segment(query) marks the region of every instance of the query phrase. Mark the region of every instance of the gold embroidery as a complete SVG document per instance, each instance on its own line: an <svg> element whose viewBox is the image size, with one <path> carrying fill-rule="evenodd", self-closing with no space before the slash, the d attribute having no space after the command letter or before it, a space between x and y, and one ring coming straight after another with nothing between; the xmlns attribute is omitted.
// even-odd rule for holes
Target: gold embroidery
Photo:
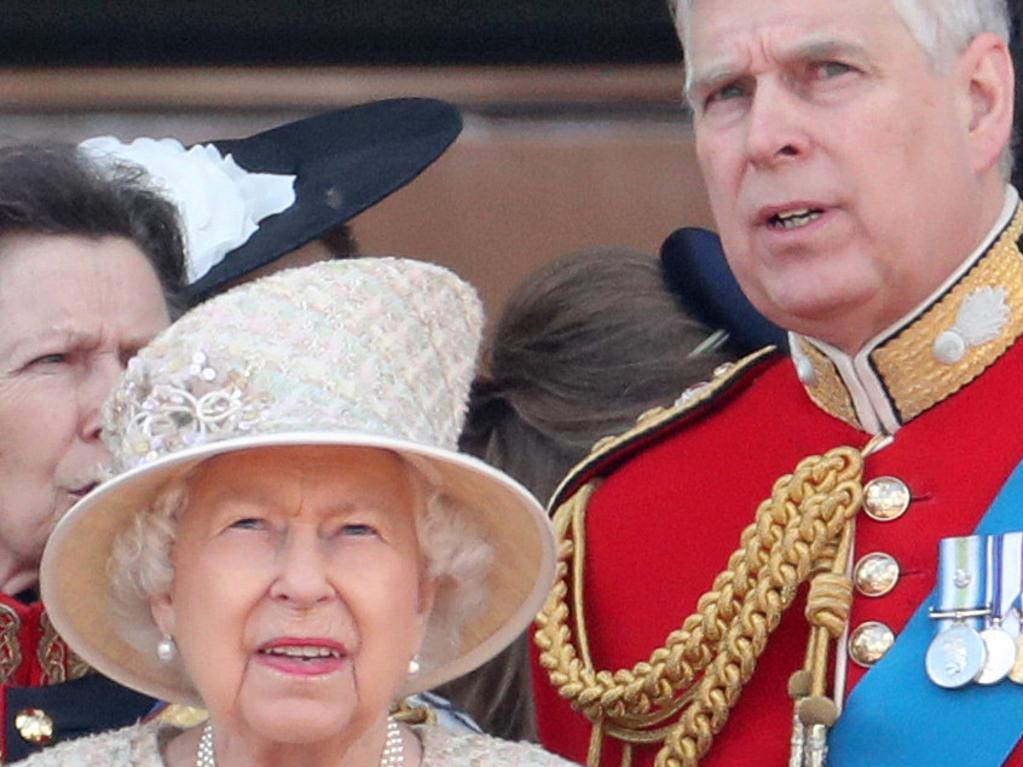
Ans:
<svg viewBox="0 0 1023 767"><path fill-rule="evenodd" d="M66 681L66 670L65 663L67 648L57 634L48 616L45 612L40 616L40 627L43 633L37 646L37 658L43 673L44 683L48 685L57 684Z"/></svg>
<svg viewBox="0 0 1023 767"><path fill-rule="evenodd" d="M20 665L22 659L19 638L21 623L20 618L14 609L0 601L0 682L7 683L11 676Z"/></svg>
<svg viewBox="0 0 1023 767"><path fill-rule="evenodd" d="M833 362L825 355L804 339L798 337L797 341L804 355L813 367L816 383L806 387L808 395L820 408L857 429L861 428L850 396Z"/></svg>
<svg viewBox="0 0 1023 767"><path fill-rule="evenodd" d="M1023 259L1017 244L1023 229L1023 208L1019 208L1006 229L990 249L952 289L902 332L875 350L870 356L889 392L901 420L906 422L967 385L998 359L1023 332ZM995 340L967 349L961 359L953 364L944 364L935 358L933 347L936 338L955 325L960 307L967 296L984 287L1003 289L1009 312L1008 320Z"/></svg>
<svg viewBox="0 0 1023 767"><path fill-rule="evenodd" d="M91 672L91 668L71 650L57 633L47 614L43 612L40 617L40 626L42 633L36 652L38 662L42 670L44 684L53 685L81 678Z"/></svg>
<svg viewBox="0 0 1023 767"><path fill-rule="evenodd" d="M566 492L575 485L579 478L610 455L616 453L632 441L657 430L712 400L735 381L743 377L747 371L772 355L777 349L773 346L768 346L754 352L731 365L728 369L719 369L711 380L705 384L690 389L679 398L673 406L662 408L654 408L644 413L638 418L635 426L620 434L606 436L596 441L587 457L573 467L563 479L550 499L553 508L560 504Z"/></svg>

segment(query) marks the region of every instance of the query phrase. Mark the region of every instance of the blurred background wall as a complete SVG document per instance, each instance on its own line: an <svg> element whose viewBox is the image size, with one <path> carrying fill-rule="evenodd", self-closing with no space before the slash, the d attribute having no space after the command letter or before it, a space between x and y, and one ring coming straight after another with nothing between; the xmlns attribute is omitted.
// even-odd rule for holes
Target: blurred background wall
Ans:
<svg viewBox="0 0 1023 767"><path fill-rule="evenodd" d="M664 0L117 0L0 0L0 136L16 139L44 137L74 140L96 134L174 136L186 143L246 134L310 113L376 98L407 95L444 97L463 108L467 128L454 147L416 182L355 220L355 232L366 252L413 255L448 264L478 285L493 315L510 288L538 264L579 248L620 244L654 252L667 234L680 225L712 225L695 161L690 123L681 106L681 55ZM1010 0L1014 15L1019 16L1021 0Z"/></svg>
<svg viewBox="0 0 1023 767"><path fill-rule="evenodd" d="M669 232L682 224L711 225L693 154L691 129L681 106L681 56L663 0L455 0L354 2L350 0L220 0L192 1L6 0L0 3L0 136L6 139L52 138L76 141L91 135L173 136L187 143L247 134L304 115L362 101L393 96L434 96L458 103L465 115L465 131L450 151L413 184L356 219L353 226L364 252L419 256L449 265L479 286L493 315L512 286L540 263L578 249L602 245L626 245L654 252Z"/></svg>

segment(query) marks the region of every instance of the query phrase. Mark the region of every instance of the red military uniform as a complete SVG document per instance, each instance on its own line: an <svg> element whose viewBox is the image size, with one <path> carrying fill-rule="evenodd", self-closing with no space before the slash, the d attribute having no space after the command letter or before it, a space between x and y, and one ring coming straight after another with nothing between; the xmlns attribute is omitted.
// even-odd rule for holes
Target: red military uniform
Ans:
<svg viewBox="0 0 1023 767"><path fill-rule="evenodd" d="M971 257L935 296L852 358L822 343L793 335L793 359L760 353L722 372L701 392L692 392L669 411L643 418L633 431L601 446L567 478L551 507L570 501L586 483L593 492L585 506L585 547L579 571L574 557L568 564L567 626L575 638L584 630L594 669L614 672L647 660L685 620L725 566L760 503L771 495L772 485L805 458L845 445L861 450L876 433L892 434L892 442L864 459L864 509L857 518L852 561L858 563L847 640L838 650L847 657L830 661L845 695L881 655L935 584L938 541L944 537L970 534L1023 454L1023 257L1020 248L1023 220L1013 193L989 243ZM700 766L787 765L793 712L786 690L790 675L804 664L809 633L800 598L785 614ZM577 694L550 653L534 673L540 739L544 746L570 759L586 762L593 726L564 699ZM598 731L601 765L619 765L622 742ZM664 737L632 748L633 765L652 765ZM683 691L676 691L677 712L663 724L674 725L687 711ZM1023 766L1023 749L1017 747L1007 764ZM581 576L581 599L572 596ZM627 674L615 678L625 688Z"/></svg>
<svg viewBox="0 0 1023 767"><path fill-rule="evenodd" d="M0 594L0 678L2 682L0 705L4 726L0 734L0 763L22 760L38 749L60 741L117 728L136 722L154 707L155 700L123 687L94 672L72 652L56 633L39 601L24 601Z"/></svg>

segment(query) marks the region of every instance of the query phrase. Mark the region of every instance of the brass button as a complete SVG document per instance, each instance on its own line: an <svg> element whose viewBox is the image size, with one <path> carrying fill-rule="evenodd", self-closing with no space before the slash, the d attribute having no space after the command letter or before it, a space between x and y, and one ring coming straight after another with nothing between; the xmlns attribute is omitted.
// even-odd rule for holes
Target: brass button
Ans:
<svg viewBox="0 0 1023 767"><path fill-rule="evenodd" d="M40 709L32 708L27 708L19 711L15 718L15 726L22 738L33 745L41 746L49 744L53 740L54 730L54 724L50 716Z"/></svg>
<svg viewBox="0 0 1023 767"><path fill-rule="evenodd" d="M854 662L861 666L869 668L882 658L895 642L895 635L889 627L882 623L875 621L868 621L858 626L852 633L849 640L849 655Z"/></svg>
<svg viewBox="0 0 1023 767"><path fill-rule="evenodd" d="M883 522L897 519L903 515L910 505L911 497L909 489L903 481L897 478L889 476L874 478L864 488L863 507L866 514L872 519Z"/></svg>
<svg viewBox="0 0 1023 767"><path fill-rule="evenodd" d="M853 574L853 579L856 589L860 594L870 597L879 597L889 593L896 585L900 576L900 567L895 558L884 552L874 552L864 556L856 563Z"/></svg>

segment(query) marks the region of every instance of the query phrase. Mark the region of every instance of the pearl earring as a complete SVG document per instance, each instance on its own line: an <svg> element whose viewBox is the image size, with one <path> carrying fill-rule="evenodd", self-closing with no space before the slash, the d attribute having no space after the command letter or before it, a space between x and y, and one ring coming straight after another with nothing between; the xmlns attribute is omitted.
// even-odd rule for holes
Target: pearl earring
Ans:
<svg viewBox="0 0 1023 767"><path fill-rule="evenodd" d="M170 635L166 635L157 643L156 650L157 656L162 663L167 664L171 663L176 658L177 652L176 644Z"/></svg>
<svg viewBox="0 0 1023 767"><path fill-rule="evenodd" d="M408 667L408 673L412 676L420 672L421 666L418 656L414 656L409 662Z"/></svg>

